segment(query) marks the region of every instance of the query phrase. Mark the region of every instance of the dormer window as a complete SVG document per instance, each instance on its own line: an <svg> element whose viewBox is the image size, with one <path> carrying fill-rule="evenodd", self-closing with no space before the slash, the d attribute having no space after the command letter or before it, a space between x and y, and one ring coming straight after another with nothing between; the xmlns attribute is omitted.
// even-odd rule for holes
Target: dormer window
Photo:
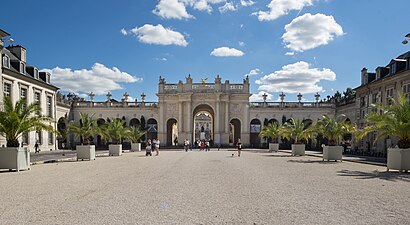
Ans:
<svg viewBox="0 0 410 225"><path fill-rule="evenodd" d="M10 68L10 61L8 56L6 55L4 55L3 58L3 64L2 62L3 66L3 67Z"/></svg>
<svg viewBox="0 0 410 225"><path fill-rule="evenodd" d="M26 74L26 69L25 64L21 62L20 65L20 73L25 74Z"/></svg>
<svg viewBox="0 0 410 225"><path fill-rule="evenodd" d="M34 78L38 80L39 78L39 73L38 69L35 68L34 71Z"/></svg>

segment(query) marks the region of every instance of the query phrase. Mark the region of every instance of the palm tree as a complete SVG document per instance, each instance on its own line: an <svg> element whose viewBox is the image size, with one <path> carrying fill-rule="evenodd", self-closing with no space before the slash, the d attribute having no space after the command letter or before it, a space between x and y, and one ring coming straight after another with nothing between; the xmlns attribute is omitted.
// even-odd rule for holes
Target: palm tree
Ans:
<svg viewBox="0 0 410 225"><path fill-rule="evenodd" d="M372 106L377 109L381 111L381 113L374 112L370 114L366 117L366 121L368 126L363 129L360 137L364 137L366 135L371 132L378 131L379 135L376 137L376 141L385 136L398 137L398 147L404 149L410 148L410 104L409 99L407 94L398 93L398 99L396 100L390 96L391 105L379 104L373 104Z"/></svg>
<svg viewBox="0 0 410 225"><path fill-rule="evenodd" d="M280 132L278 133L284 137L289 139L294 140L295 144L300 144L302 140L309 140L309 138L311 138L313 133L311 129L309 129L309 124L305 121L299 120L301 119L296 119L296 120L292 118L289 122L287 122L280 128Z"/></svg>
<svg viewBox="0 0 410 225"><path fill-rule="evenodd" d="M104 139L106 139L110 140L114 144L121 144L122 139L131 137L131 131L129 128L125 127L125 123L123 120L119 119L113 119L106 124L103 129L102 135Z"/></svg>
<svg viewBox="0 0 410 225"><path fill-rule="evenodd" d="M272 122L274 123L270 123L266 126L264 126L262 130L259 134L260 137L267 137L271 139L273 143L275 143L277 142L277 138L280 134L279 135L280 127L277 122Z"/></svg>
<svg viewBox="0 0 410 225"><path fill-rule="evenodd" d="M96 135L101 133L101 131L97 125L97 121L93 118L93 115L89 115L85 113L80 113L80 121L78 122L71 122L68 127L68 132L73 134L77 137L81 139L82 139L82 141L81 145L88 145L89 143L90 138L93 138L95 134Z"/></svg>
<svg viewBox="0 0 410 225"><path fill-rule="evenodd" d="M336 115L330 118L327 114L323 115L323 119L316 122L312 128L314 131L320 134L328 140L329 146L335 146L341 143L341 142L346 134L350 134L355 132L355 127L352 123L348 122L344 119L347 117L343 114Z"/></svg>
<svg viewBox="0 0 410 225"><path fill-rule="evenodd" d="M136 143L140 142L141 138L145 135L146 131L142 130L138 127L137 126L133 126L129 128L130 132L129 136L128 137L132 142Z"/></svg>
<svg viewBox="0 0 410 225"><path fill-rule="evenodd" d="M50 125L45 124L55 121L51 118L41 114L41 110L39 102L35 102L27 105L26 99L21 99L13 105L11 98L5 96L3 101L4 103L4 110L0 112L0 134L6 137L7 143L7 147L19 147L19 143L18 139L22 134L27 133L31 131L46 130L44 131L59 133Z"/></svg>

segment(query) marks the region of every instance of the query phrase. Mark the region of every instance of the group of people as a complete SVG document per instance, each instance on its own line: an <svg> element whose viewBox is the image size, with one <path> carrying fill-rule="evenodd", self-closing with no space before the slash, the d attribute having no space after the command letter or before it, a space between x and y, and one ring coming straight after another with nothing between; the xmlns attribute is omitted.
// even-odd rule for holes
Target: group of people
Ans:
<svg viewBox="0 0 410 225"><path fill-rule="evenodd" d="M148 139L146 146L146 156L152 156L152 151L155 151L156 152L155 156L158 156L159 155L159 151L160 141L159 139L153 139L151 142L151 139Z"/></svg>

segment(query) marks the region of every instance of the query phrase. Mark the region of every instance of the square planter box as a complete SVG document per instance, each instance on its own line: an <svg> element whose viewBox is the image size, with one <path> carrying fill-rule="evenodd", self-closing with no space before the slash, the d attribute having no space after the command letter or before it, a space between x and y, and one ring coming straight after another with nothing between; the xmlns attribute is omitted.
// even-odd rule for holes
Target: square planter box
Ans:
<svg viewBox="0 0 410 225"><path fill-rule="evenodd" d="M137 151L141 151L141 143L131 143L131 151L133 152Z"/></svg>
<svg viewBox="0 0 410 225"><path fill-rule="evenodd" d="M78 145L76 146L77 156L77 161L81 159L82 160L86 159L91 160L95 160L95 145Z"/></svg>
<svg viewBox="0 0 410 225"><path fill-rule="evenodd" d="M342 158L343 146L325 146L323 149L323 161L326 160L328 161L333 160L337 161L338 160L342 161Z"/></svg>
<svg viewBox="0 0 410 225"><path fill-rule="evenodd" d="M301 156L305 155L305 144L292 144L292 155L294 156L298 155Z"/></svg>
<svg viewBox="0 0 410 225"><path fill-rule="evenodd" d="M269 143L269 151L276 152L278 152L279 148L279 144L277 143Z"/></svg>
<svg viewBox="0 0 410 225"><path fill-rule="evenodd" d="M30 170L30 153L27 147L1 147L0 150L0 169L4 169L15 170L18 172L21 170Z"/></svg>
<svg viewBox="0 0 410 225"><path fill-rule="evenodd" d="M398 172L406 171L410 170L410 149L390 148L388 148L387 163L387 171L391 170L389 169L394 169L400 171Z"/></svg>
<svg viewBox="0 0 410 225"><path fill-rule="evenodd" d="M115 145L111 144L110 146L109 144L109 156L121 156L122 154L122 146L121 144L117 145Z"/></svg>

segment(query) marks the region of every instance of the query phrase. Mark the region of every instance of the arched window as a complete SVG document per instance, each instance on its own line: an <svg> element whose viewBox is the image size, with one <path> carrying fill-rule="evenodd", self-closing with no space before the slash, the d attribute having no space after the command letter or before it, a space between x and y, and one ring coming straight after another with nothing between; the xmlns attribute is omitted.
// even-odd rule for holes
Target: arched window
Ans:
<svg viewBox="0 0 410 225"><path fill-rule="evenodd" d="M20 73L25 74L26 74L25 68L26 70L25 65L25 64L21 62L20 65Z"/></svg>

